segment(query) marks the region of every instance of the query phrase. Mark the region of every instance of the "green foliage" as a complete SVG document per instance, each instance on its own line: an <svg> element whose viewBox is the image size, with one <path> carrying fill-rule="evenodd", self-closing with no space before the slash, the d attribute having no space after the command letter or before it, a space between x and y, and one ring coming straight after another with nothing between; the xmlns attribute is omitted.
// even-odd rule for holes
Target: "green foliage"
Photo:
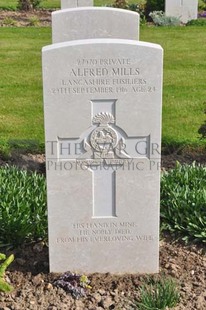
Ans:
<svg viewBox="0 0 206 310"><path fill-rule="evenodd" d="M3 9L7 11L16 11L16 7L14 6L9 6L5 5L7 6L2 6L4 7L0 6L0 9Z"/></svg>
<svg viewBox="0 0 206 310"><path fill-rule="evenodd" d="M10 26L8 27L12 26L16 26L16 22L13 18L9 17L7 17L2 21L2 25L5 26Z"/></svg>
<svg viewBox="0 0 206 310"><path fill-rule="evenodd" d="M195 20L191 20L185 25L190 26L206 26L206 18L199 18Z"/></svg>
<svg viewBox="0 0 206 310"><path fill-rule="evenodd" d="M164 11L165 1L166 0L147 0L146 2L145 11L147 18L151 12L156 11Z"/></svg>
<svg viewBox="0 0 206 310"><path fill-rule="evenodd" d="M112 6L115 8L128 9L128 1L126 0L115 0Z"/></svg>
<svg viewBox="0 0 206 310"><path fill-rule="evenodd" d="M206 10L206 0L199 0L198 3L198 9L201 10Z"/></svg>
<svg viewBox="0 0 206 310"><path fill-rule="evenodd" d="M0 254L0 261L3 260L4 260L4 262L0 264L0 278L3 278L5 274L5 272L8 266L12 263L14 259L14 255L13 254L11 255L7 258L6 259L6 255L1 253Z"/></svg>
<svg viewBox="0 0 206 310"><path fill-rule="evenodd" d="M0 245L14 245L16 246L24 242L36 240L40 238L45 238L47 235L47 226L46 203L46 188L45 177L36 173L30 173L24 170L21 170L15 167L4 166L0 168L0 195L1 199L0 204Z"/></svg>
<svg viewBox="0 0 206 310"><path fill-rule="evenodd" d="M166 278L162 277L164 278L149 279L148 282L140 287L140 292L141 300L138 304L138 309L141 310L164 310L173 307L175 307L179 301L180 297L179 296L179 292L176 284L172 278Z"/></svg>
<svg viewBox="0 0 206 310"><path fill-rule="evenodd" d="M36 16L32 16L31 18L30 16L29 22L29 26L38 26L40 21L38 17Z"/></svg>
<svg viewBox="0 0 206 310"><path fill-rule="evenodd" d="M177 162L175 169L166 172L162 175L161 184L161 230L169 231L181 238L186 242L192 240L198 242L206 242L206 168L194 163L191 165L181 165Z"/></svg>
<svg viewBox="0 0 206 310"><path fill-rule="evenodd" d="M89 285L90 281L86 275L82 275L80 278L80 285L84 288L90 289L93 288Z"/></svg>
<svg viewBox="0 0 206 310"><path fill-rule="evenodd" d="M143 1L142 3L138 3L140 4L136 3L135 4L133 3L128 5L128 9L135 12L139 13L140 19L140 25L142 25L146 24L145 9L145 5Z"/></svg>
<svg viewBox="0 0 206 310"><path fill-rule="evenodd" d="M13 287L7 283L4 279L5 272L8 266L12 263L14 259L14 255L13 254L11 255L7 258L6 257L4 254L0 253L0 261L3 260L4 260L4 262L0 264L0 291L7 292L11 292L13 289Z"/></svg>
<svg viewBox="0 0 206 310"><path fill-rule="evenodd" d="M198 131L198 132L201 136L200 139L206 139L206 122L205 120L204 124L201 125Z"/></svg>
<svg viewBox="0 0 206 310"><path fill-rule="evenodd" d="M145 5L144 1L139 1L139 3L129 3L128 1L124 0L115 0L115 1L112 5L112 7L124 9L126 9L139 13L140 17L140 24L142 25L146 23L145 12Z"/></svg>
<svg viewBox="0 0 206 310"><path fill-rule="evenodd" d="M155 25L160 26L179 26L181 23L180 19L176 17L168 16L167 17L163 11L154 11L149 14L149 15L152 19Z"/></svg>
<svg viewBox="0 0 206 310"><path fill-rule="evenodd" d="M31 0L33 8L35 8L39 7L42 1L43 0Z"/></svg>
<svg viewBox="0 0 206 310"><path fill-rule="evenodd" d="M20 10L24 10L26 11L37 8L40 5L42 0L18 0L18 3L17 8Z"/></svg>

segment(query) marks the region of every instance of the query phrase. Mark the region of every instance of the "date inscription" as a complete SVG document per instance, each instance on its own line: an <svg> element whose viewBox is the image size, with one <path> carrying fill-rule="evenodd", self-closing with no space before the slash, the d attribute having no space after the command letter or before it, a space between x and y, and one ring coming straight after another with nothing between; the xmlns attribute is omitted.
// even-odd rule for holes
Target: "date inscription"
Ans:
<svg viewBox="0 0 206 310"><path fill-rule="evenodd" d="M57 87L50 88L50 92L54 95L69 95L90 94L127 93L151 93L156 91L156 86L152 84L147 79L141 69L138 61L133 61L130 59L125 58L121 59L117 58L118 59L77 59L76 63L70 68L65 76L60 79Z"/></svg>

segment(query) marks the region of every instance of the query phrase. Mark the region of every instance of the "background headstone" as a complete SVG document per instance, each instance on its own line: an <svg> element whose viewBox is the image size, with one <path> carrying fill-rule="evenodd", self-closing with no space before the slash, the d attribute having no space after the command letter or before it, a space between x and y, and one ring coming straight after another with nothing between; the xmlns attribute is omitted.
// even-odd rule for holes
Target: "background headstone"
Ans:
<svg viewBox="0 0 206 310"><path fill-rule="evenodd" d="M73 8L78 7L82 7L93 6L93 0L61 0L61 9Z"/></svg>
<svg viewBox="0 0 206 310"><path fill-rule="evenodd" d="M166 0L165 3L165 12L167 16L170 16L179 17L180 19L183 23L187 23L188 21L193 19L197 19L198 13L198 0Z"/></svg>
<svg viewBox="0 0 206 310"><path fill-rule="evenodd" d="M139 40L139 14L128 10L117 9L113 8L100 8L92 7L90 8L80 8L64 10L60 10L52 13L52 35L53 43L57 43L66 41L83 39L102 38L115 38Z"/></svg>
<svg viewBox="0 0 206 310"><path fill-rule="evenodd" d="M159 241L159 210L161 115L162 85L162 48L158 45L127 40L112 39L93 39L56 44L43 48L43 69L47 175L49 234L50 268L51 272L63 272L68 270L84 273L96 272L127 273L144 272L149 273L158 272Z"/></svg>

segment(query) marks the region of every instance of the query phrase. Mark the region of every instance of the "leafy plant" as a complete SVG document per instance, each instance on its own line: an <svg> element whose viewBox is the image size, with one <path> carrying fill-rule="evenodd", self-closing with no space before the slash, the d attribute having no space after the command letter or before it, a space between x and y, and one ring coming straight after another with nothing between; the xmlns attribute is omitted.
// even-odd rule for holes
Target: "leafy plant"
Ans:
<svg viewBox="0 0 206 310"><path fill-rule="evenodd" d="M7 17L3 20L2 24L5 26L16 26L16 22L13 18L9 17Z"/></svg>
<svg viewBox="0 0 206 310"><path fill-rule="evenodd" d="M206 26L206 19L202 18L198 18L198 19L188 21L186 25L189 26Z"/></svg>
<svg viewBox="0 0 206 310"><path fill-rule="evenodd" d="M191 165L181 165L177 162L175 169L169 171L164 173L161 180L161 229L169 231L187 242L190 240L202 242L206 242L206 168L194 163Z"/></svg>
<svg viewBox="0 0 206 310"><path fill-rule="evenodd" d="M83 275L79 275L74 273L68 272L66 272L58 279L54 282L54 285L63 289L67 292L72 294L71 295L75 298L78 299L81 297L85 297L86 295L86 291L92 287L90 286L89 285L89 281L90 282L87 277L88 276Z"/></svg>
<svg viewBox="0 0 206 310"><path fill-rule="evenodd" d="M141 300L138 304L138 309L141 310L163 310L176 306L180 299L178 290L176 284L172 278L158 278L156 279L151 279L147 282L151 282L145 284L140 287L140 292Z"/></svg>
<svg viewBox="0 0 206 310"><path fill-rule="evenodd" d="M112 5L112 7L117 8L126 9L139 13L140 17L140 24L144 24L146 23L145 12L145 5L144 1L139 3L128 3L128 1L124 0L116 0Z"/></svg>
<svg viewBox="0 0 206 310"><path fill-rule="evenodd" d="M13 167L6 166L0 168L0 195L1 199L0 204L0 245L18 245L25 242L47 237L47 225L46 202L46 186L45 177L36 173L30 173L24 170L21 170L13 166Z"/></svg>
<svg viewBox="0 0 206 310"><path fill-rule="evenodd" d="M18 4L17 7L19 10L23 10L28 11L33 9L39 7L39 4L40 6L42 0L18 0Z"/></svg>
<svg viewBox="0 0 206 310"><path fill-rule="evenodd" d="M149 15L152 19L155 25L160 26L179 26L181 23L180 19L178 17L166 16L164 12L162 11L153 11L155 12L151 12Z"/></svg>
<svg viewBox="0 0 206 310"><path fill-rule="evenodd" d="M144 3L140 3L136 4L138 3L134 4L136 3L131 3L130 5L129 3L128 9L135 12L139 13L140 17L140 23L141 25L146 24L145 9L145 5Z"/></svg>
<svg viewBox="0 0 206 310"><path fill-rule="evenodd" d="M12 263L14 259L14 255L13 254L11 255L7 258L6 257L4 254L0 253L0 261L3 260L4 260L4 262L0 264L0 291L7 292L9 292L13 290L13 287L5 281L4 277L5 273L6 270L8 266Z"/></svg>
<svg viewBox="0 0 206 310"><path fill-rule="evenodd" d="M201 125L198 131L198 133L202 135L200 139L205 139L206 137L206 122L205 120L204 124Z"/></svg>
<svg viewBox="0 0 206 310"><path fill-rule="evenodd" d="M165 1L166 0L147 0L146 2L145 9L146 17L148 17L151 12L156 11L164 11Z"/></svg>
<svg viewBox="0 0 206 310"><path fill-rule="evenodd" d="M40 21L38 17L37 16L33 16L31 17L30 17L29 21L29 25L32 26L38 26Z"/></svg>
<svg viewBox="0 0 206 310"><path fill-rule="evenodd" d="M206 0L199 0L198 3L198 9L201 10L205 10L206 8Z"/></svg>
<svg viewBox="0 0 206 310"><path fill-rule="evenodd" d="M39 7L42 1L43 0L31 0L33 8L35 8Z"/></svg>
<svg viewBox="0 0 206 310"><path fill-rule="evenodd" d="M128 1L126 0L115 0L113 4L111 5L115 8L128 9L129 5L128 6Z"/></svg>

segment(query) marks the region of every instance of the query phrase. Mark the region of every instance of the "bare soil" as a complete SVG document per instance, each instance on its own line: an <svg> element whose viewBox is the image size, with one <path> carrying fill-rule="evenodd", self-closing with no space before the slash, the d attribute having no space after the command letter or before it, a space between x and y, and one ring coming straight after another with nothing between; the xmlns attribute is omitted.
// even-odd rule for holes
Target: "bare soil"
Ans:
<svg viewBox="0 0 206 310"><path fill-rule="evenodd" d="M44 27L47 26L47 27L51 25L51 10L33 10L28 12L26 11L12 11L0 10L0 26L5 27L9 27L13 26L17 27L36 26Z"/></svg>
<svg viewBox="0 0 206 310"><path fill-rule="evenodd" d="M167 149L163 149L163 153L161 156L161 164L162 168L167 170L175 167L177 161L182 164L191 164L194 162L206 166L206 148L204 149L199 149L193 150L189 149L177 149L171 150ZM8 164L18 166L19 168L26 169L32 171L37 171L45 174L45 154L23 154L15 151L9 158L5 160L0 155L0 166Z"/></svg>
<svg viewBox="0 0 206 310"><path fill-rule="evenodd" d="M7 280L14 286L14 290L11 294L0 293L0 310L22 310L26 309L37 310L98 310L105 309L128 310L137 309L136 302L139 301L139 287L146 277L138 274L133 275L127 274L122 275L100 274L92 274L88 276L92 288L87 292L87 297L76 300L62 289L54 286L54 282L58 275L49 273L49 268L48 247L44 242L40 242L16 248L11 251L0 250L6 254L15 253L15 259L6 275ZM181 299L175 310L206 310L206 245L197 246L195 245L185 245L170 238L170 236L165 236L160 243L160 276L165 275L173 277L179 286ZM22 154L14 153L8 160L0 159L0 165L15 165L23 169L45 173L45 158L44 154ZM181 150L181 152L176 150L166 155L162 155L162 161L163 169L169 169L175 166L177 160L182 163L191 163L194 161L206 166L206 152L201 150L190 152Z"/></svg>
<svg viewBox="0 0 206 310"><path fill-rule="evenodd" d="M92 274L88 276L92 288L87 292L87 296L76 300L62 289L54 286L54 281L58 276L58 274L51 274L48 270L48 247L42 242L27 246L23 246L12 251L15 255L15 260L9 269L6 274L7 280L11 282L15 289L11 294L0 293L0 310L21 310L25 309L38 310L69 310L98 310L105 309L128 310L137 309L136 302L139 301L139 288L146 276L135 274L114 275L108 274ZM173 241L166 236L160 243L160 276L165 275L173 277L176 281L180 290L181 300L175 310L193 310L197 309L202 310L206 310L206 265L205 246L199 247L192 245L186 246Z"/></svg>

